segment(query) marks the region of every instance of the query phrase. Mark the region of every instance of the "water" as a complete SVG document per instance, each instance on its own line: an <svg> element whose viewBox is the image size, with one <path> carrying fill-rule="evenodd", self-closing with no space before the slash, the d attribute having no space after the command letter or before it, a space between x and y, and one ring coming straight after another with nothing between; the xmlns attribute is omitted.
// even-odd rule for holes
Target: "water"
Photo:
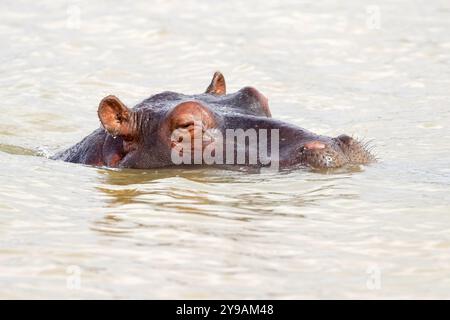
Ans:
<svg viewBox="0 0 450 320"><path fill-rule="evenodd" d="M193 1L188 3L173 0L114 5L100 1L1 1L0 88L0 298L437 298L450 298L450 6L448 1L378 1L375 8L370 1L323 2L273 1ZM347 134L372 139L381 162L370 166L332 172L300 171L258 174L213 170L110 170L48 160L45 156L72 145L99 126L96 109L102 97L113 93L131 106L152 94L167 90L198 94L206 88L215 69L224 72L230 93L250 84L268 96L273 116L325 135Z"/></svg>

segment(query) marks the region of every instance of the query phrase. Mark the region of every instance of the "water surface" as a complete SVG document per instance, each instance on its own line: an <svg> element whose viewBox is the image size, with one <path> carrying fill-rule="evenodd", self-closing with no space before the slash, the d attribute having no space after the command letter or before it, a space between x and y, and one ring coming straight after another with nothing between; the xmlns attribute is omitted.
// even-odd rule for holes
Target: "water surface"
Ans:
<svg viewBox="0 0 450 320"><path fill-rule="evenodd" d="M282 1L169 1L136 1L126 5L104 1L1 1L0 56L0 298L437 298L450 298L450 6L448 1L378 1L375 7L371 1ZM325 135L349 134L373 140L380 164L332 172L299 171L256 174L236 171L204 170L109 170L49 160L46 156L73 144L99 126L96 109L102 97L113 93L132 106L148 96L166 90L198 94L206 88L215 69L224 72L230 93L251 84L268 96L273 116Z"/></svg>

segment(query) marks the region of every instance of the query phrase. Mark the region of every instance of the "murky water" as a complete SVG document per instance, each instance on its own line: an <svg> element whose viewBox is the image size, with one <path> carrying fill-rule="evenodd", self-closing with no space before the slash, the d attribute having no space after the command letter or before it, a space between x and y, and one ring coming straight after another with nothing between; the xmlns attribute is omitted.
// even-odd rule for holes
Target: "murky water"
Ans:
<svg viewBox="0 0 450 320"><path fill-rule="evenodd" d="M450 5L448 1L377 1L375 8L370 1L321 2L275 1L213 1L145 1L114 5L105 1L2 1L0 5L0 99L0 298L413 298L450 297ZM269 97L273 116L325 135L351 134L373 140L381 163L355 170L321 173L306 171L256 174L215 170L109 170L48 160L45 156L71 145L98 127L96 109L101 98L113 93L131 106L154 93L167 90L198 94L206 88L215 69L224 72L230 93L248 84L256 87Z"/></svg>

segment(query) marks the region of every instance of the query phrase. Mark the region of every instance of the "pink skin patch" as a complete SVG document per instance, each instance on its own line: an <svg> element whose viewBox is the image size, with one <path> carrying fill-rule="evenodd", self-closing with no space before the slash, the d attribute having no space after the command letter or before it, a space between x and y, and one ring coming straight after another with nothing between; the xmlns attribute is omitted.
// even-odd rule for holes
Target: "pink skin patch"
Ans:
<svg viewBox="0 0 450 320"><path fill-rule="evenodd" d="M313 142L309 142L304 145L305 149L310 150L315 150L324 149L326 147L324 143L317 141L311 141Z"/></svg>
<svg viewBox="0 0 450 320"><path fill-rule="evenodd" d="M123 158L122 155L118 154L114 154L110 156L109 156L107 160L107 165L110 167L117 167L119 163L122 159Z"/></svg>

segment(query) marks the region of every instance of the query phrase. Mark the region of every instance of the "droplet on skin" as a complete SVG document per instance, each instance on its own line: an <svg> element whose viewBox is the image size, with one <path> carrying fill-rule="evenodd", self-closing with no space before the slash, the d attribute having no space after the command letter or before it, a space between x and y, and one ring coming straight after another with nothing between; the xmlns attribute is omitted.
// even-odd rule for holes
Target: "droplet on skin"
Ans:
<svg viewBox="0 0 450 320"><path fill-rule="evenodd" d="M425 129L442 129L443 127L443 126L436 123L430 122L424 122L426 123L421 123L418 127Z"/></svg>

